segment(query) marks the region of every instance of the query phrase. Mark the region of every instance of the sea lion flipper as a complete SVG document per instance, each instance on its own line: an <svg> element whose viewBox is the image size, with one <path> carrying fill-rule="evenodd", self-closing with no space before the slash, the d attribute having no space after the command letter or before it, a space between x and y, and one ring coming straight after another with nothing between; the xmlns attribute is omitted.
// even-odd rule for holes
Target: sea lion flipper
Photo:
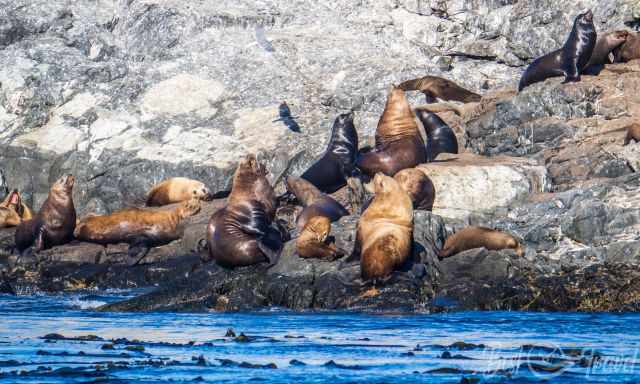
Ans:
<svg viewBox="0 0 640 384"><path fill-rule="evenodd" d="M276 265L279 260L281 251L283 246L279 231L270 228L266 236L259 241L258 242L258 246L267 259L269 268Z"/></svg>
<svg viewBox="0 0 640 384"><path fill-rule="evenodd" d="M43 225L39 225L41 226L36 227L34 232L35 234L34 249L32 249L36 252L38 252L44 249L45 245L45 228Z"/></svg>

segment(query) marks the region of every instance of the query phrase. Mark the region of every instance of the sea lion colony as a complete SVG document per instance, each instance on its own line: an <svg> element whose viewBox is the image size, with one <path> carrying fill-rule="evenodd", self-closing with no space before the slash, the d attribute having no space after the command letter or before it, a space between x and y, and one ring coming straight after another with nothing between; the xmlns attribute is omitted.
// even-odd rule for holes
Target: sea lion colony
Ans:
<svg viewBox="0 0 640 384"><path fill-rule="evenodd" d="M378 281L392 274L411 254L414 209L432 210L436 192L433 183L416 165L435 161L440 153L458 153L458 142L452 129L430 108L412 109L404 93L408 91L422 91L430 104L439 101L464 103L479 102L482 96L466 89L449 80L433 76L424 76L392 87L376 130L374 148L359 148L357 131L353 122L353 112L340 115L335 120L328 145L322 156L298 177L290 176L286 179L287 196L277 197L267 178L267 171L253 154L239 162L226 206L211 216L203 243L203 261L214 261L223 267L232 268L262 263L276 264L283 244L291 234L276 222L276 210L283 205L300 205L302 210L295 219L296 248L300 257L332 261L348 254L330 241L331 223L346 215L361 213L353 204L350 211L329 195L343 189L371 182L375 196L364 206L358 224L356 244L348 259L360 261L362 279ZM15 235L16 250L22 255L78 240L100 244L129 243L129 256L139 262L151 248L181 238L180 223L200 210L200 201L214 198L209 189L201 182L181 177L172 178L155 185L146 196L146 205L155 208L177 203L172 209L144 208L129 208L104 216L93 215L77 220L72 195L75 178L66 174L52 185L48 198L34 217L23 202L20 193L15 190L8 194L0 206L0 228L17 227ZM640 40L636 34L628 31L610 31L598 37L593 22L593 12L588 11L576 17L571 33L562 47L533 61L524 72L518 87L519 91L551 77L564 76L566 82L580 81L581 74L597 75L606 64L640 58ZM515 237L490 228L468 227L448 237L438 256L444 258L469 249L482 247L493 250L510 249L522 257L525 248ZM628 129L625 144L640 140L638 125L633 123Z"/></svg>

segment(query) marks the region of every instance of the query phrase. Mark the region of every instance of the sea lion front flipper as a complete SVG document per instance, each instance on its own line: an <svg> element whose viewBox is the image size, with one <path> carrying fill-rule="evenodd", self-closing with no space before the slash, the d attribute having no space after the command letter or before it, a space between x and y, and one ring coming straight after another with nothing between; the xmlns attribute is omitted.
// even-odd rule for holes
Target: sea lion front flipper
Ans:
<svg viewBox="0 0 640 384"><path fill-rule="evenodd" d="M268 260L268 267L271 267L277 264L278 260L279 260L283 245L280 232L270 227L269 230L265 236L257 242L259 248Z"/></svg>
<svg viewBox="0 0 640 384"><path fill-rule="evenodd" d="M33 249L34 252L39 252L43 250L45 246L45 230L44 226L41 225L35 229L35 239Z"/></svg>

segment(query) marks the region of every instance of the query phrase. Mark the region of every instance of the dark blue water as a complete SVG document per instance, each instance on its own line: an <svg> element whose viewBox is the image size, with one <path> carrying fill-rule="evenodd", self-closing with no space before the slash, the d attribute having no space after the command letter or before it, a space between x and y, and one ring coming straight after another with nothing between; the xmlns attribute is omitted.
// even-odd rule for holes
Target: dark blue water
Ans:
<svg viewBox="0 0 640 384"><path fill-rule="evenodd" d="M98 305L121 298L124 294L113 293L109 295L72 295L20 297L0 296L0 383L158 383L162 382L371 383L456 383L467 382L500 383L556 382L562 383L607 382L640 382L640 357L636 356L640 343L640 314L562 314L494 312L475 312L427 315L375 315L344 313L312 313L300 314L277 310L250 314L186 314L164 313L142 314L100 313L92 310ZM44 340L43 336L54 333L70 340ZM229 328L248 337L224 337Z"/></svg>

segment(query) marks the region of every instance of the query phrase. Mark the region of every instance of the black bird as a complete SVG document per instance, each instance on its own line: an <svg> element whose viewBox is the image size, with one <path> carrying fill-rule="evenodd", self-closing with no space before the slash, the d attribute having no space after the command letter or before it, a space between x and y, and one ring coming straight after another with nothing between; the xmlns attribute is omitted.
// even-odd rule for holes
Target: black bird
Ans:
<svg viewBox="0 0 640 384"><path fill-rule="evenodd" d="M285 100L279 105L279 119L273 121L282 121L291 131L295 132L299 132L301 131L299 126L295 120L296 117L292 117L290 109Z"/></svg>

